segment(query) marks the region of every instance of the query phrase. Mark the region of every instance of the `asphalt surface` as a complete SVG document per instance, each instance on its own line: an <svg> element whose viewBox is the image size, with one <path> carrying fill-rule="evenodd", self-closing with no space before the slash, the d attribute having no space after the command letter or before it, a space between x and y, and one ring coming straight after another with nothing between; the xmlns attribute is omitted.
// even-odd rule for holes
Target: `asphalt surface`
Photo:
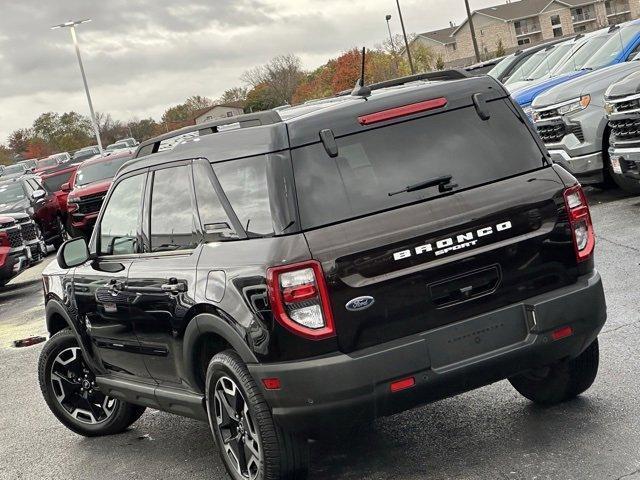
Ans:
<svg viewBox="0 0 640 480"><path fill-rule="evenodd" d="M338 439L312 444L311 479L466 479L640 480L640 328L638 308L640 301L640 198L625 198L621 194L596 192L590 195L598 239L597 264L605 284L609 319L600 337L601 369L595 384L584 396L561 406L545 409L534 406L517 394L505 381L469 393L378 421L374 425ZM86 439L73 434L57 422L41 398L35 370L41 345L18 349L11 347L11 340L44 333L43 305L39 275L46 262L25 272L0 293L0 479L227 479L223 466L216 453L206 424L150 410L126 433L104 438Z"/></svg>

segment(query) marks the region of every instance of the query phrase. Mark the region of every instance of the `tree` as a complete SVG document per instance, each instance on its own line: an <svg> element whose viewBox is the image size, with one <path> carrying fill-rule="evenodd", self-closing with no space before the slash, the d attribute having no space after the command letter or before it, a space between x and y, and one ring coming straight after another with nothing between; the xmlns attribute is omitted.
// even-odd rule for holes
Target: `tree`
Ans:
<svg viewBox="0 0 640 480"><path fill-rule="evenodd" d="M436 60L436 69L439 70L444 70L445 66L445 63L443 58L442 55L438 55L437 59Z"/></svg>
<svg viewBox="0 0 640 480"><path fill-rule="evenodd" d="M3 145L0 145L0 165L9 165L13 163L13 155L14 155L11 149Z"/></svg>
<svg viewBox="0 0 640 480"><path fill-rule="evenodd" d="M209 98L198 95L188 97L184 104L191 113L207 108L212 107L215 103Z"/></svg>
<svg viewBox="0 0 640 480"><path fill-rule="evenodd" d="M242 81L254 90L258 87L260 87L257 93L270 104L274 104L278 106L291 103L295 92L304 78L304 72L302 71L300 58L292 54L277 56L264 65L245 71L241 77Z"/></svg>
<svg viewBox="0 0 640 480"><path fill-rule="evenodd" d="M498 38L498 40L496 46L496 57L502 57L506 55L506 51L503 43L502 38Z"/></svg>
<svg viewBox="0 0 640 480"><path fill-rule="evenodd" d="M8 139L8 145L11 150L14 154L19 154L26 151L28 147L31 136L31 132L27 129L20 129L11 133Z"/></svg>
<svg viewBox="0 0 640 480"><path fill-rule="evenodd" d="M139 141L143 141L156 136L159 132L158 133L159 126L156 121L151 118L139 120L133 120L127 123L126 127L130 134L132 136Z"/></svg>
<svg viewBox="0 0 640 480"><path fill-rule="evenodd" d="M194 118L195 113L199 110L213 106L214 102L209 98L196 95L197 96L192 96L186 99L184 103L171 107L165 111L162 117L162 123L184 124Z"/></svg>
<svg viewBox="0 0 640 480"><path fill-rule="evenodd" d="M24 157L27 159L35 159L45 157L51 155L53 151L50 146L40 139L34 137L29 143L28 147L24 153Z"/></svg>
<svg viewBox="0 0 640 480"><path fill-rule="evenodd" d="M243 102L247 99L248 89L245 87L232 87L234 88L227 89L216 103L221 104L225 104L235 102Z"/></svg>
<svg viewBox="0 0 640 480"><path fill-rule="evenodd" d="M264 84L260 84L248 91L246 102L245 111L252 112L268 110L279 106L279 104L274 98L271 90L269 86Z"/></svg>
<svg viewBox="0 0 640 480"><path fill-rule="evenodd" d="M413 41L410 45L414 66L417 73L427 72L432 70L436 61L433 50L423 43L418 41Z"/></svg>

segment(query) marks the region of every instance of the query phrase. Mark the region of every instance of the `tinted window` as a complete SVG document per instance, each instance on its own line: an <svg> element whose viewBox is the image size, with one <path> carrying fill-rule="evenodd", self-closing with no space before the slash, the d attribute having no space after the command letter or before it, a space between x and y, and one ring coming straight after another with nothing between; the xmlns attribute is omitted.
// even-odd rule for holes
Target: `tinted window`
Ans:
<svg viewBox="0 0 640 480"><path fill-rule="evenodd" d="M205 232L207 241L222 241L238 238L219 199L209 178L207 169L211 167L197 162L194 166L194 181L197 204L201 222Z"/></svg>
<svg viewBox="0 0 640 480"><path fill-rule="evenodd" d="M439 196L438 187L390 196L390 192L396 192L408 186L442 176L451 175L458 189L472 187L542 167L544 163L543 154L529 131L517 119L504 99L487 103L491 118L487 121L481 121L474 108L465 108L344 137L338 139L339 157L330 159L321 143L293 150L293 164L301 221L305 229Z"/></svg>
<svg viewBox="0 0 640 480"><path fill-rule="evenodd" d="M552 71L552 75L559 75L579 70L607 40L608 37L603 36L593 38L588 41L580 48L575 51Z"/></svg>
<svg viewBox="0 0 640 480"><path fill-rule="evenodd" d="M144 188L145 175L139 175L127 178L116 185L107 205L100 225L100 253L105 255L130 254L138 252L137 233L139 221L141 201Z"/></svg>
<svg viewBox="0 0 640 480"><path fill-rule="evenodd" d="M132 158L132 156L124 156L126 157L107 160L102 160L79 167L76 175L75 184L76 185L80 186L99 181L113 178L121 166L126 162Z"/></svg>
<svg viewBox="0 0 640 480"><path fill-rule="evenodd" d="M73 172L69 171L64 173L57 174L43 178L43 182L45 187L48 192L53 192L60 191L63 184L68 182Z"/></svg>
<svg viewBox="0 0 640 480"><path fill-rule="evenodd" d="M528 74L527 78L535 80L541 78L549 73L566 54L572 49L573 45L568 43L564 43L557 46L548 53L540 64L533 71Z"/></svg>
<svg viewBox="0 0 640 480"><path fill-rule="evenodd" d="M47 158L49 159L40 160L37 165L37 168L45 168L54 167L58 165L58 161L54 158Z"/></svg>
<svg viewBox="0 0 640 480"><path fill-rule="evenodd" d="M151 251L156 252L194 248L198 242L195 234L193 208L191 200L191 166L179 166L154 172L151 206L151 223L150 227Z"/></svg>
<svg viewBox="0 0 640 480"><path fill-rule="evenodd" d="M213 168L232 207L248 234L267 235L272 235L274 230L267 179L267 171L268 163L266 155L221 163L214 164Z"/></svg>

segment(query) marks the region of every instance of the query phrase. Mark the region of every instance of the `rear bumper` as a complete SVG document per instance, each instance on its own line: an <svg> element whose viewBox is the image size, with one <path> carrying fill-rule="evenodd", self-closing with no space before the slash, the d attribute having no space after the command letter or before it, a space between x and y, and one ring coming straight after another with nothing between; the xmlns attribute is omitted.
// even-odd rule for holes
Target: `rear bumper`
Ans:
<svg viewBox="0 0 640 480"><path fill-rule="evenodd" d="M600 275L594 272L579 279L577 283L483 315L350 354L339 354L310 360L286 363L249 365L250 372L262 390L277 422L284 428L314 436L340 429L361 421L368 421L489 384L528 370L538 368L563 359L577 356L595 339L606 320L606 306ZM391 394L390 383L410 376L415 379L415 387ZM573 327L573 335L558 341L552 341L551 332L565 326ZM265 390L261 380L275 377L280 378L281 390ZM514 338L514 324L519 324L523 334L515 341L500 342L501 334Z"/></svg>

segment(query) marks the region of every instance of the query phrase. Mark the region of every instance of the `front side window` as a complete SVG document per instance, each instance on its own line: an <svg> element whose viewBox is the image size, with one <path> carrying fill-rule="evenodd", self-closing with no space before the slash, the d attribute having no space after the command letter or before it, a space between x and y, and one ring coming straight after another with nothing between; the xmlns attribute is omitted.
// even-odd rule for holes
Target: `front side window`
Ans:
<svg viewBox="0 0 640 480"><path fill-rule="evenodd" d="M158 252L180 250L195 248L199 242L195 232L194 210L191 199L191 168L189 164L177 167L154 171L151 199L150 239L152 252Z"/></svg>
<svg viewBox="0 0 640 480"><path fill-rule="evenodd" d="M121 255L138 253L138 241L137 232L139 223L141 200L143 194L145 182L145 175L137 175L123 180L116 185L105 209L100 226L99 251L101 255Z"/></svg>

